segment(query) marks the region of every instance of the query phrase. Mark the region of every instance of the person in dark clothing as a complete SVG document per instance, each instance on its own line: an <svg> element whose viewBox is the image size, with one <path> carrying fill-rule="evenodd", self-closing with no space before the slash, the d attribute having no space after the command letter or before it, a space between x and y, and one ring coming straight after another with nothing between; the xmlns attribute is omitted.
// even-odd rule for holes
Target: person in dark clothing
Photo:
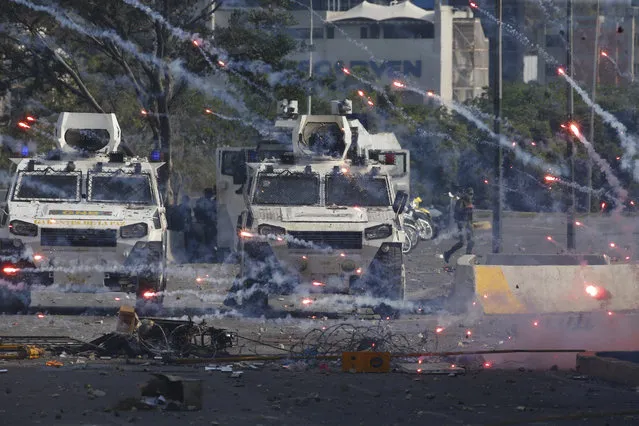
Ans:
<svg viewBox="0 0 639 426"><path fill-rule="evenodd" d="M454 213L454 219L457 225L458 231L458 242L450 249L444 253L444 259L447 264L453 254L464 246L464 242L466 242L466 254L471 254L474 246L473 235L473 212L474 208L473 203L474 192L472 188L468 187L460 198L455 204Z"/></svg>
<svg viewBox="0 0 639 426"><path fill-rule="evenodd" d="M181 198L181 202L175 209L175 230L183 232L184 240L184 245L186 252L186 256L190 261L193 254L193 224L192 211L190 203L190 196L185 195Z"/></svg>
<svg viewBox="0 0 639 426"><path fill-rule="evenodd" d="M215 257L214 251L215 253L217 242L217 209L215 197L215 190L212 188L206 188L204 191L204 195L197 200L194 210L194 215L197 222L201 225L203 234L202 237L206 260L211 260L211 257Z"/></svg>
<svg viewBox="0 0 639 426"><path fill-rule="evenodd" d="M190 196L184 195L181 199L181 201L179 205L175 207L175 223L174 227L176 231L182 231L186 232L190 230L192 226L192 210L190 204Z"/></svg>

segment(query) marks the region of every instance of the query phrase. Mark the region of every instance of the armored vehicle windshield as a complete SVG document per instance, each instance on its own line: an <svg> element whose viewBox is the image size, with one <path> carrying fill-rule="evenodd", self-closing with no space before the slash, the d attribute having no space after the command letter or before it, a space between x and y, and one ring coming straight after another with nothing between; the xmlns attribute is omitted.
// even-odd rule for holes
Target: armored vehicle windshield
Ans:
<svg viewBox="0 0 639 426"><path fill-rule="evenodd" d="M277 205L290 205L303 206L318 205L320 202L320 178L318 174L314 173L298 173L292 172L276 173L260 172L258 175L254 199L254 204Z"/></svg>
<svg viewBox="0 0 639 426"><path fill-rule="evenodd" d="M142 204L145 205L154 204L149 175L145 174L124 174L102 173L89 173L88 184L89 188L88 195L88 200L95 202L122 203Z"/></svg>
<svg viewBox="0 0 639 426"><path fill-rule="evenodd" d="M80 192L81 172L55 172L50 171L27 172L23 171L19 172L13 195L13 201L37 201L60 202L76 202L80 201Z"/></svg>
<svg viewBox="0 0 639 426"><path fill-rule="evenodd" d="M325 177L325 183L326 205L380 207L391 205L387 181L386 177L375 177L364 175L357 175L353 176L341 174L332 175L330 174Z"/></svg>

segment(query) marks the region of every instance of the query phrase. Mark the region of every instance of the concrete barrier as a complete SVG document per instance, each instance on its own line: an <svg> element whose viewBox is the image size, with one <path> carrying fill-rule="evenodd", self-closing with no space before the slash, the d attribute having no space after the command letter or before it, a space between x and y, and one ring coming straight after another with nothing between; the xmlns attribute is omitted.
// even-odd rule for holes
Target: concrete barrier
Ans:
<svg viewBox="0 0 639 426"><path fill-rule="evenodd" d="M520 266L539 265L603 265L610 264L610 258L606 255L584 255L580 254L568 255L542 254L521 255L503 254L487 254L481 264L488 265Z"/></svg>
<svg viewBox="0 0 639 426"><path fill-rule="evenodd" d="M578 372L590 376L626 385L635 386L639 385L639 352L633 351L614 351L612 352L588 352L577 354L576 367Z"/></svg>
<svg viewBox="0 0 639 426"><path fill-rule="evenodd" d="M464 304L467 308L473 301L486 314L530 314L587 312L608 310L615 311L639 310L639 266L631 264L607 264L607 259L595 256L591 259L595 264L588 264L583 258L577 263L575 256L560 257L556 256L545 258L541 256L527 260L521 255L499 255L492 260L500 259L504 264L498 265L479 264L473 255L459 258L455 274L454 288L451 297L451 305L458 311Z"/></svg>

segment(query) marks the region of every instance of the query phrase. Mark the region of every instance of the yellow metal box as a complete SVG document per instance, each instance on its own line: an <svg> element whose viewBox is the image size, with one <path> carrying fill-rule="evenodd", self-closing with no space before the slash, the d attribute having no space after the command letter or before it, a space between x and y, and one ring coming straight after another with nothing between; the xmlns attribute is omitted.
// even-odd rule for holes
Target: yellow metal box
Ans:
<svg viewBox="0 0 639 426"><path fill-rule="evenodd" d="M342 357L342 370L346 372L390 372L390 352L371 352L365 351L363 352L343 352Z"/></svg>

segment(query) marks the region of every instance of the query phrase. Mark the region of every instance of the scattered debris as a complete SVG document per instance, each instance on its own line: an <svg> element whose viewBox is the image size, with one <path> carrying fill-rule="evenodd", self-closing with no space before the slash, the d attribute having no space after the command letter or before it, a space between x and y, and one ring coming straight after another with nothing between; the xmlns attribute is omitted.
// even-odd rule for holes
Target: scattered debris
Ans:
<svg viewBox="0 0 639 426"><path fill-rule="evenodd" d="M180 411L186 410L191 411L202 409L202 381L198 379L185 379L179 376L160 374L153 374L154 377L147 382L141 389L142 403L153 407L162 405L165 410Z"/></svg>
<svg viewBox="0 0 639 426"><path fill-rule="evenodd" d="M131 334L134 332L139 323L139 319L135 311L135 308L131 306L121 306L118 315L118 321L116 325L116 332L120 333Z"/></svg>
<svg viewBox="0 0 639 426"><path fill-rule="evenodd" d="M47 366L54 367L58 368L63 366L64 365L62 362L54 360L50 360L52 361L48 361L44 364Z"/></svg>
<svg viewBox="0 0 639 426"><path fill-rule="evenodd" d="M400 371L411 374L443 375L450 375L454 376L459 374L463 374L467 371L460 366L454 364L443 362L433 362L423 363L417 362L419 363L400 363L398 367Z"/></svg>
<svg viewBox="0 0 639 426"><path fill-rule="evenodd" d="M90 399L94 399L98 397L102 397L106 396L106 392L102 391L102 390L90 388L88 391L88 394Z"/></svg>
<svg viewBox="0 0 639 426"><path fill-rule="evenodd" d="M220 354L226 354L224 350L235 345L237 341L237 334L210 326L203 321L197 324L190 320L184 321L159 318L138 318L133 307L121 306L115 332L105 334L89 342L84 342L67 337L22 337L0 336L0 359L21 359L25 359L24 355L20 358L15 354L3 356L2 346L32 343L45 348L55 354L66 354L63 356L89 353L89 360L98 358L106 360L119 356L125 356L131 358L144 355L165 361L177 358L195 357L202 358L212 358ZM35 358L44 354L44 350L30 345L28 350L21 351L29 354L26 358Z"/></svg>
<svg viewBox="0 0 639 426"><path fill-rule="evenodd" d="M0 359L34 359L39 358L44 355L44 349L34 346L30 345L10 344L0 344Z"/></svg>
<svg viewBox="0 0 639 426"><path fill-rule="evenodd" d="M233 372L233 370L232 366L228 365L226 366L205 366L205 371L216 371L229 372Z"/></svg>

